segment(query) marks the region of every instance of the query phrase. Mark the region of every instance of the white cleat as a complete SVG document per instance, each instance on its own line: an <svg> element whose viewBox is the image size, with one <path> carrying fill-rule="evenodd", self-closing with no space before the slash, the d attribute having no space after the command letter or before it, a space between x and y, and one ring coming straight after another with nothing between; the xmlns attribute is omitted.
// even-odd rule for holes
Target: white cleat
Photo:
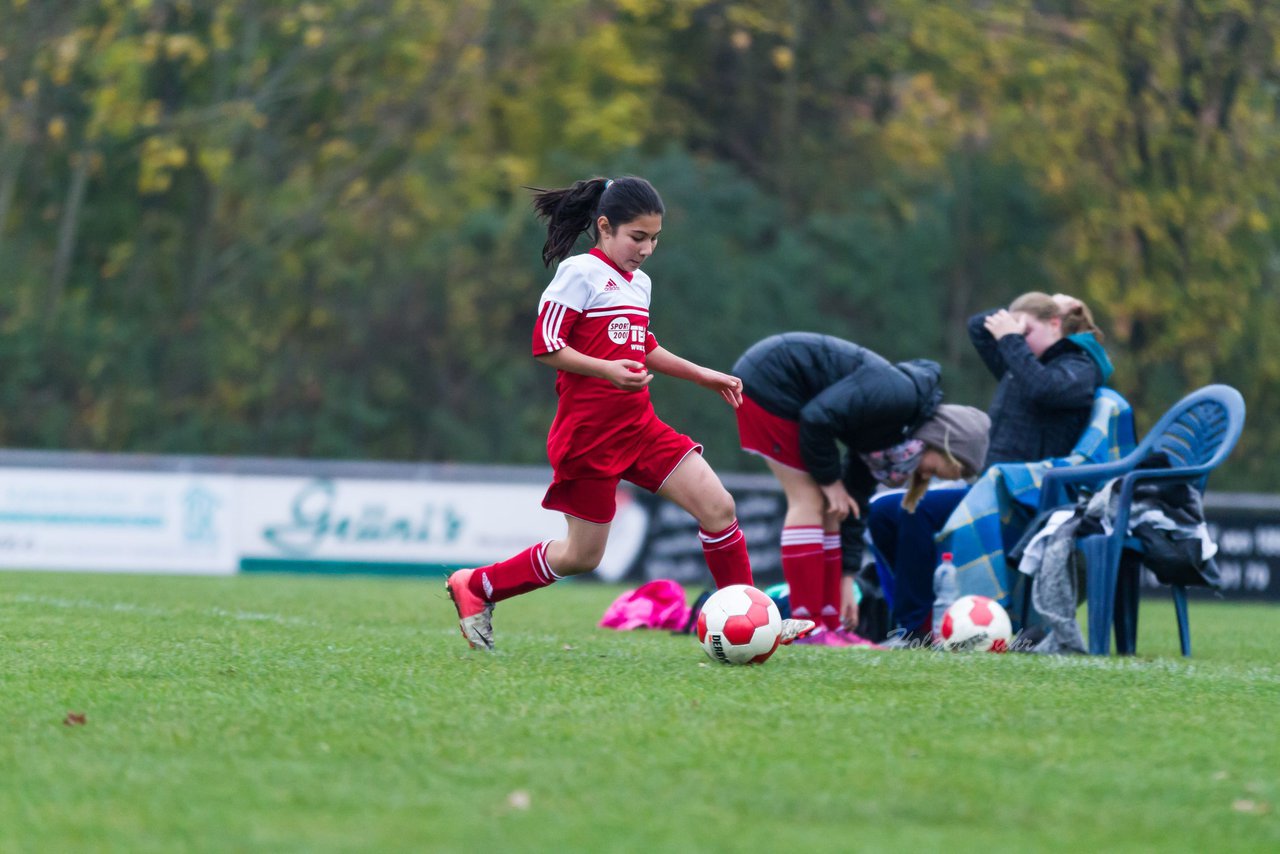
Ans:
<svg viewBox="0 0 1280 854"><path fill-rule="evenodd" d="M795 619L783 619L779 641L780 645L786 645L813 632L817 624L813 620Z"/></svg>

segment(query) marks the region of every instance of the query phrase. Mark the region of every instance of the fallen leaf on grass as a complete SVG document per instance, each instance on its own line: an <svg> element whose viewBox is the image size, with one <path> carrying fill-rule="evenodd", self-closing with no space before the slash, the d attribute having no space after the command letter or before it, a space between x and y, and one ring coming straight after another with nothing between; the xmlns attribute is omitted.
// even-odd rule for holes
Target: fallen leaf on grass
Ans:
<svg viewBox="0 0 1280 854"><path fill-rule="evenodd" d="M1249 799L1239 799L1233 802L1232 807L1236 812L1258 815L1266 814L1269 810L1269 806L1264 802L1260 802Z"/></svg>
<svg viewBox="0 0 1280 854"><path fill-rule="evenodd" d="M63 721L64 725L71 726L84 725L86 722L86 716L84 713L68 712Z"/></svg>

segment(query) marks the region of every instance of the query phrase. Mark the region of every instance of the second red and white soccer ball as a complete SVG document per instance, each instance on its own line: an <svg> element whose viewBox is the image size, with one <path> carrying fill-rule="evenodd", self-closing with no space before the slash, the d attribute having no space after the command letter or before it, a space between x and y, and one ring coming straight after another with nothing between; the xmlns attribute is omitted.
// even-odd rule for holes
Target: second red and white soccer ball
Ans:
<svg viewBox="0 0 1280 854"><path fill-rule="evenodd" d="M781 615L776 605L770 597L756 588L746 585L729 585L713 593L703 605L697 621L697 636L704 650L712 660L725 664L759 664L767 660L779 646L781 627Z"/></svg>
<svg viewBox="0 0 1280 854"><path fill-rule="evenodd" d="M947 651L1007 652L1012 641L1012 632L1010 619L1004 608L994 600L980 595L968 595L958 598L945 612L940 629L941 647Z"/></svg>

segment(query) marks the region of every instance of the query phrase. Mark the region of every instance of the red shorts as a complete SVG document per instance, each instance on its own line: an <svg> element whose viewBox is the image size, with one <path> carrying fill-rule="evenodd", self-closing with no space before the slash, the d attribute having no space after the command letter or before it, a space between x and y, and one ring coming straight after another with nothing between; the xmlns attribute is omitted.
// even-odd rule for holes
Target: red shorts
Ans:
<svg viewBox="0 0 1280 854"><path fill-rule="evenodd" d="M736 410L741 447L745 451L759 455L791 468L806 471L800 452L799 437L799 422L780 417L768 412L750 398L744 395L742 403Z"/></svg>
<svg viewBox="0 0 1280 854"><path fill-rule="evenodd" d="M616 511L616 491L620 480L626 480L651 492L656 492L680 463L690 452L702 452L702 446L654 417L636 436L630 437L625 447L598 449L601 456L611 461L609 475L598 477L565 477L558 471L542 502L542 507L598 524L606 524L612 521Z"/></svg>

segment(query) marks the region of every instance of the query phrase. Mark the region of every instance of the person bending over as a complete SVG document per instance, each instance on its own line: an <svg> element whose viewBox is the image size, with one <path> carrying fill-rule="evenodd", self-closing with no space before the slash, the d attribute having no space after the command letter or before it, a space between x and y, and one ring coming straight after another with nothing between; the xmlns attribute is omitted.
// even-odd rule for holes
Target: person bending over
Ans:
<svg viewBox="0 0 1280 854"><path fill-rule="evenodd" d="M852 631L858 621L851 574L844 574L843 567L857 568L861 552L864 510L877 485L911 485L910 496L919 497L932 477L958 478L975 476L986 451L989 420L980 409L942 403L939 364L922 359L893 364L869 349L838 337L793 331L756 342L737 361L731 370L743 380L742 401L737 410L741 447L762 457L784 490L787 506L781 538L783 575L789 585L792 617L821 621L820 628L799 642L838 646L868 644Z"/></svg>

